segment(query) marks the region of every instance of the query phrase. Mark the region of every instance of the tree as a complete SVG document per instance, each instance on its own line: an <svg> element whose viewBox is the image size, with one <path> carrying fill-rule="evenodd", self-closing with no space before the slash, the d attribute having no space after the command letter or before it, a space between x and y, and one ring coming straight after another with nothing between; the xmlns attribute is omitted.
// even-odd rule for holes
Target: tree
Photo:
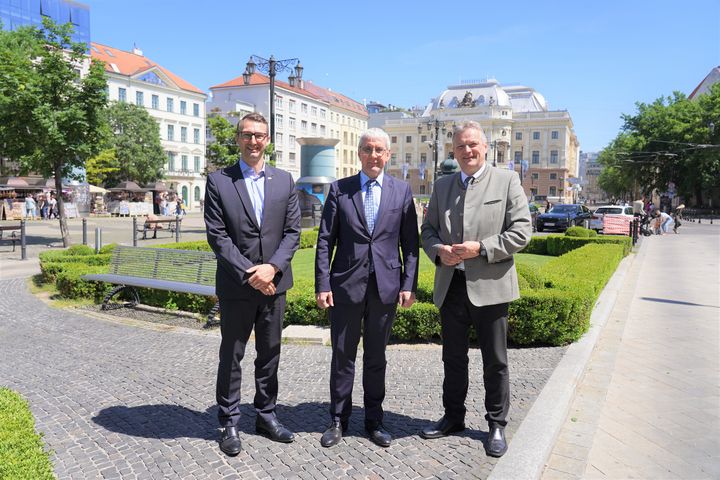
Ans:
<svg viewBox="0 0 720 480"><path fill-rule="evenodd" d="M107 110L107 118L112 134L109 138L107 146L115 152L116 161L112 167L118 169L112 172L108 171L105 180L106 186L113 186L125 180L131 180L141 184L152 182L162 177L162 171L166 158L160 139L158 122L143 108L135 105L120 102L116 102L111 104ZM109 157L104 158L110 162Z"/></svg>
<svg viewBox="0 0 720 480"><path fill-rule="evenodd" d="M720 188L720 159L718 155L717 135L711 133L710 123L720 115L720 84L715 84L707 94L699 96L697 101L691 101L683 94L676 92L670 97L662 97L650 104L636 103L637 113L633 115L623 115L624 124L622 131L601 153L599 159L605 168L600 178L600 184L609 193L620 196L621 192L634 191L636 186L642 193L650 194L655 188L660 192L668 191L673 183L678 194L688 199L694 197L694 204L704 205L704 193Z"/></svg>
<svg viewBox="0 0 720 480"><path fill-rule="evenodd" d="M120 170L120 166L118 162L117 156L114 148L109 148L102 151L97 155L87 160L85 167L87 182L94 185L106 185L108 181L116 176Z"/></svg>
<svg viewBox="0 0 720 480"><path fill-rule="evenodd" d="M207 122L211 134L214 140L207 143L206 150L206 156L208 163L207 170L212 171L229 166L237 162L239 156L240 150L235 140L236 128L233 124L224 117L216 114L208 117Z"/></svg>
<svg viewBox="0 0 720 480"><path fill-rule="evenodd" d="M98 152L107 130L103 115L106 104L106 82L103 65L93 60L89 62L88 74L81 76L80 72L87 63L86 44L71 42L72 24L57 25L47 18L43 18L43 28L25 27L12 31L0 33L0 130L1 155L17 160L22 172L32 171L55 179L55 189L58 193L59 222L64 246L69 246L70 240L61 192L63 178L76 178L75 169L83 166L86 160Z"/></svg>

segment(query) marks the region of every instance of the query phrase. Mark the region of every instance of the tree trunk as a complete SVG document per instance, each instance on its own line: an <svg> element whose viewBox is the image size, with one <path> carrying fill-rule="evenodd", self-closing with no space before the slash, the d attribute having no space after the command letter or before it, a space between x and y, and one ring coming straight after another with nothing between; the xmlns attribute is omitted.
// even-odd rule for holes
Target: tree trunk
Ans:
<svg viewBox="0 0 720 480"><path fill-rule="evenodd" d="M701 186L698 182L695 186L695 193L696 207L701 209L704 205L703 206L702 188Z"/></svg>
<svg viewBox="0 0 720 480"><path fill-rule="evenodd" d="M66 248L71 245L71 241L68 228L62 193L62 180L59 165L55 170L55 184L57 205L59 218L60 228L63 243L63 247Z"/></svg>

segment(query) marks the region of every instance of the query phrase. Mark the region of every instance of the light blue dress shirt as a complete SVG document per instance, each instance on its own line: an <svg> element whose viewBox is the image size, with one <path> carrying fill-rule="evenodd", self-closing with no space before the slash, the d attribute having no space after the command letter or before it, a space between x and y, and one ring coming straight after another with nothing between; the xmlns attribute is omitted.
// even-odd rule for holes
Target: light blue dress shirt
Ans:
<svg viewBox="0 0 720 480"><path fill-rule="evenodd" d="M374 223L377 224L377 213L379 209L382 191L382 186L384 175L382 171L375 180L376 180L372 187L372 192L374 207L375 214ZM360 174L360 180L362 192L362 199L364 204L367 189L366 184L370 179L365 173L361 171Z"/></svg>
<svg viewBox="0 0 720 480"><path fill-rule="evenodd" d="M258 225L262 226L264 198L265 172L265 164L260 172L256 173L254 169L246 164L244 161L240 160L239 165L243 174L245 184L251 200Z"/></svg>

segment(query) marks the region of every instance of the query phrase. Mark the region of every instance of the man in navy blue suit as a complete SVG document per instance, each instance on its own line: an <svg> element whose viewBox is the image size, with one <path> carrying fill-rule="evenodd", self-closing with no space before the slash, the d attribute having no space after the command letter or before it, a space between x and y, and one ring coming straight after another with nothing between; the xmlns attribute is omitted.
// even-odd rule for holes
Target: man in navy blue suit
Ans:
<svg viewBox="0 0 720 480"><path fill-rule="evenodd" d="M294 435L279 422L275 414L278 389L277 371L279 362L282 326L285 307L285 293L293 284L290 262L299 245L300 231L300 212L294 183L289 173L264 163L265 148L269 142L267 121L261 114L247 114L239 123L236 139L241 148L242 156L238 163L209 175L207 181L204 213L208 241L217 257L216 292L219 298L221 315L221 341L216 390L219 422L223 430L220 442L220 449L228 455L236 455L242 450L237 428L240 412L241 363L250 334L254 327L257 356L255 362L255 387L256 431L276 441L287 443L294 441Z"/></svg>
<svg viewBox="0 0 720 480"><path fill-rule="evenodd" d="M363 338L363 381L365 416L365 429L374 443L387 448L393 439L383 425L382 403L385 396L386 349L398 304L407 308L414 304L417 284L419 243L417 218L410 185L383 173L383 169L390 156L390 139L385 131L374 128L363 133L360 138L358 152L362 166L359 174L336 181L331 185L323 210L318 238L315 263L317 304L321 308L330 308L332 355L330 381L330 406L331 424L321 438L321 446L328 447L338 444L347 428L352 408L352 396L357 348L361 334Z"/></svg>

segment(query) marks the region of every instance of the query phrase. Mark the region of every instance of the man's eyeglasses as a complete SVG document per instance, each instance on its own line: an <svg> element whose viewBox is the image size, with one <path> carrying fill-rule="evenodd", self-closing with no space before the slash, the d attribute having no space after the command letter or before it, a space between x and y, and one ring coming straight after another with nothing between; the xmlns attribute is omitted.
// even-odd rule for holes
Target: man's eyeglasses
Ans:
<svg viewBox="0 0 720 480"><path fill-rule="evenodd" d="M242 132L241 135L242 140L250 142L254 136L255 140L259 142L263 140L269 136L265 133L257 132L251 133L253 132Z"/></svg>
<svg viewBox="0 0 720 480"><path fill-rule="evenodd" d="M388 150L382 147L376 147L374 148L369 146L365 146L360 149L361 152L367 155L372 155L374 151L377 155L382 155L388 151Z"/></svg>

